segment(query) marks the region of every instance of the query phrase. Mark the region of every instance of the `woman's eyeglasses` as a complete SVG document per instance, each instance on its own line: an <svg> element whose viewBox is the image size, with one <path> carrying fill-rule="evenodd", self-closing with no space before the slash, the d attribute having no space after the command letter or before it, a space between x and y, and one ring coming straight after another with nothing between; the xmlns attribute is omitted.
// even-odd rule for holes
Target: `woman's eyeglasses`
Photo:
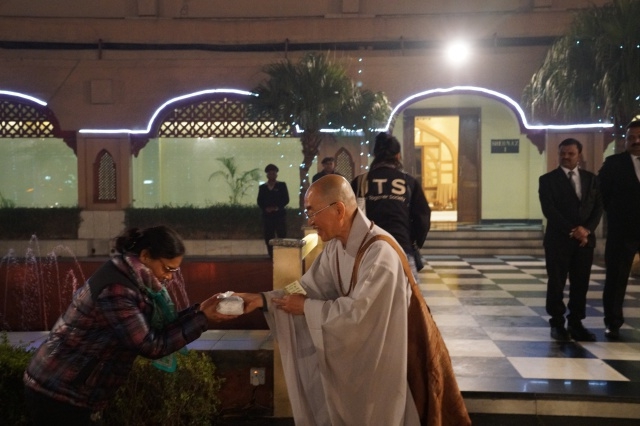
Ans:
<svg viewBox="0 0 640 426"><path fill-rule="evenodd" d="M161 263L165 272L170 273L175 273L180 271L180 267L173 268L167 265L160 259L160 263Z"/></svg>

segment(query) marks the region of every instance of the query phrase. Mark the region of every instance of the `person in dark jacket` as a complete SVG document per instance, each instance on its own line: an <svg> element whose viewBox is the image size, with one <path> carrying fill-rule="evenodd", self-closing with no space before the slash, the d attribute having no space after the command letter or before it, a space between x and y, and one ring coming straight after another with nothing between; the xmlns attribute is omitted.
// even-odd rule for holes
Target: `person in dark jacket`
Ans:
<svg viewBox="0 0 640 426"><path fill-rule="evenodd" d="M603 211L602 200L595 175L578 167L583 145L577 140L570 138L562 141L559 145L559 167L539 177L539 196L542 210L547 222L544 239L545 261L548 277L546 299L546 310L550 317L551 337L560 341L566 341L572 338L577 341L596 341L595 335L583 326L582 321L586 316L586 300L596 240L594 232L600 221ZM568 306L569 313L566 318L568 322L568 331L565 327L565 315L567 308L563 302L564 290L568 276L570 283L570 290Z"/></svg>
<svg viewBox="0 0 640 426"><path fill-rule="evenodd" d="M394 137L383 132L376 136L374 148L374 159L368 173L356 177L350 184L358 197L360 179L365 179L364 194L367 217L394 237L405 252L415 278L419 283L415 259L416 251L422 248L430 228L431 210L421 185L416 179L402 170L400 142Z"/></svg>
<svg viewBox="0 0 640 426"><path fill-rule="evenodd" d="M286 183L277 181L279 169L274 164L270 164L265 167L265 172L267 176L267 182L259 186L257 202L262 211L263 225L263 234L269 257L273 259L273 249L269 244L269 240L276 237L281 238L286 238L286 212L285 207L289 202L289 196Z"/></svg>
<svg viewBox="0 0 640 426"><path fill-rule="evenodd" d="M340 174L335 171L335 161L334 157L324 157L321 163L323 170L315 174L312 179L312 183L316 181L322 177L332 174Z"/></svg>
<svg viewBox="0 0 640 426"><path fill-rule="evenodd" d="M624 324L623 305L630 272L635 254L640 251L640 119L629 123L626 129L625 151L606 158L598 176L602 193L608 233L605 248L605 257L606 275L603 294L604 320L606 328L605 335L608 339L616 340L620 338L620 327Z"/></svg>
<svg viewBox="0 0 640 426"><path fill-rule="evenodd" d="M24 374L26 403L34 425L89 425L98 419L120 386L124 384L137 356L158 360L153 364L167 371L175 370L176 360L174 353L196 339L214 323L235 317L219 314L216 310L218 300L217 295L177 313L165 284L178 272L185 252L184 244L178 234L170 228L161 226L144 229L129 229L116 239L115 248L118 253L93 274L74 294L70 305L53 327L48 337L35 353Z"/></svg>

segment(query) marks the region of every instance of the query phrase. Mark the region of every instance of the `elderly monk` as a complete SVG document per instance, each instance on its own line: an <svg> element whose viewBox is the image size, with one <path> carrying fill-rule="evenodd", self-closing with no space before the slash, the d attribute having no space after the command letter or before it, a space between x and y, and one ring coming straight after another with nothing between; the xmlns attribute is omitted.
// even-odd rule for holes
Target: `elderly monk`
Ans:
<svg viewBox="0 0 640 426"><path fill-rule="evenodd" d="M246 313L261 307L280 346L284 371L296 425L387 425L452 424L459 425L470 424L455 381L453 386L458 397L455 419L442 420L440 407L430 406L426 411L415 404L408 380L408 342L409 308L412 291L398 253L388 241L367 241L380 234L393 240L388 233L368 220L357 207L355 195L348 181L342 176L328 175L313 183L306 193L304 203L308 221L325 243L324 250L300 281L307 295L295 294L286 295L280 290L257 294L238 294L244 299ZM444 344L436 360L444 359L450 368L450 360ZM436 337L441 338L432 322Z"/></svg>

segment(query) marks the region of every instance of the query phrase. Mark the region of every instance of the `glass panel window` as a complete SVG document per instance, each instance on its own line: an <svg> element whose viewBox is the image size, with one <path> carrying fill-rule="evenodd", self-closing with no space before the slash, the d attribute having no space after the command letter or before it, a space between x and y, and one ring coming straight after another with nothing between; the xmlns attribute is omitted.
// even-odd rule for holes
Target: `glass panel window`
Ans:
<svg viewBox="0 0 640 426"><path fill-rule="evenodd" d="M14 203L16 207L72 207L78 205L77 172L77 158L73 151L60 139L50 138L0 138L0 194L2 198Z"/></svg>
<svg viewBox="0 0 640 426"><path fill-rule="evenodd" d="M230 172L218 158L233 158L236 167L235 179L257 167L260 179L249 187L244 196L239 198L239 203L245 205L256 205L258 185L266 181L264 169L267 164L274 163L279 169L278 180L286 182L289 192L290 202L289 207L298 208L299 180L299 166L302 159L300 139L295 137L273 138L164 138L152 139L133 160L133 189L134 207L147 208L166 205L203 207L221 203L229 203L232 193Z"/></svg>

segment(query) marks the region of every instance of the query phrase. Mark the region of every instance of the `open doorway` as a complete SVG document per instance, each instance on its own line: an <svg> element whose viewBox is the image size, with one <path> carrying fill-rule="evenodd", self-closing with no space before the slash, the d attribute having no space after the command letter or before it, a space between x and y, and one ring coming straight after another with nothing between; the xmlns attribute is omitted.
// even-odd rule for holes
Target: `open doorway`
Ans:
<svg viewBox="0 0 640 426"><path fill-rule="evenodd" d="M457 192L458 178L458 142L459 116L416 116L414 123L414 137L416 169L426 195L432 209L432 222L457 222L458 212L457 202L458 198Z"/></svg>
<svg viewBox="0 0 640 426"><path fill-rule="evenodd" d="M404 144L406 155L406 164L411 166L409 172L422 182L423 188L432 208L432 222L478 223L480 216L479 202L480 198L480 160L479 156L480 132L480 109L472 108L446 108L444 109L409 109L404 111Z"/></svg>

